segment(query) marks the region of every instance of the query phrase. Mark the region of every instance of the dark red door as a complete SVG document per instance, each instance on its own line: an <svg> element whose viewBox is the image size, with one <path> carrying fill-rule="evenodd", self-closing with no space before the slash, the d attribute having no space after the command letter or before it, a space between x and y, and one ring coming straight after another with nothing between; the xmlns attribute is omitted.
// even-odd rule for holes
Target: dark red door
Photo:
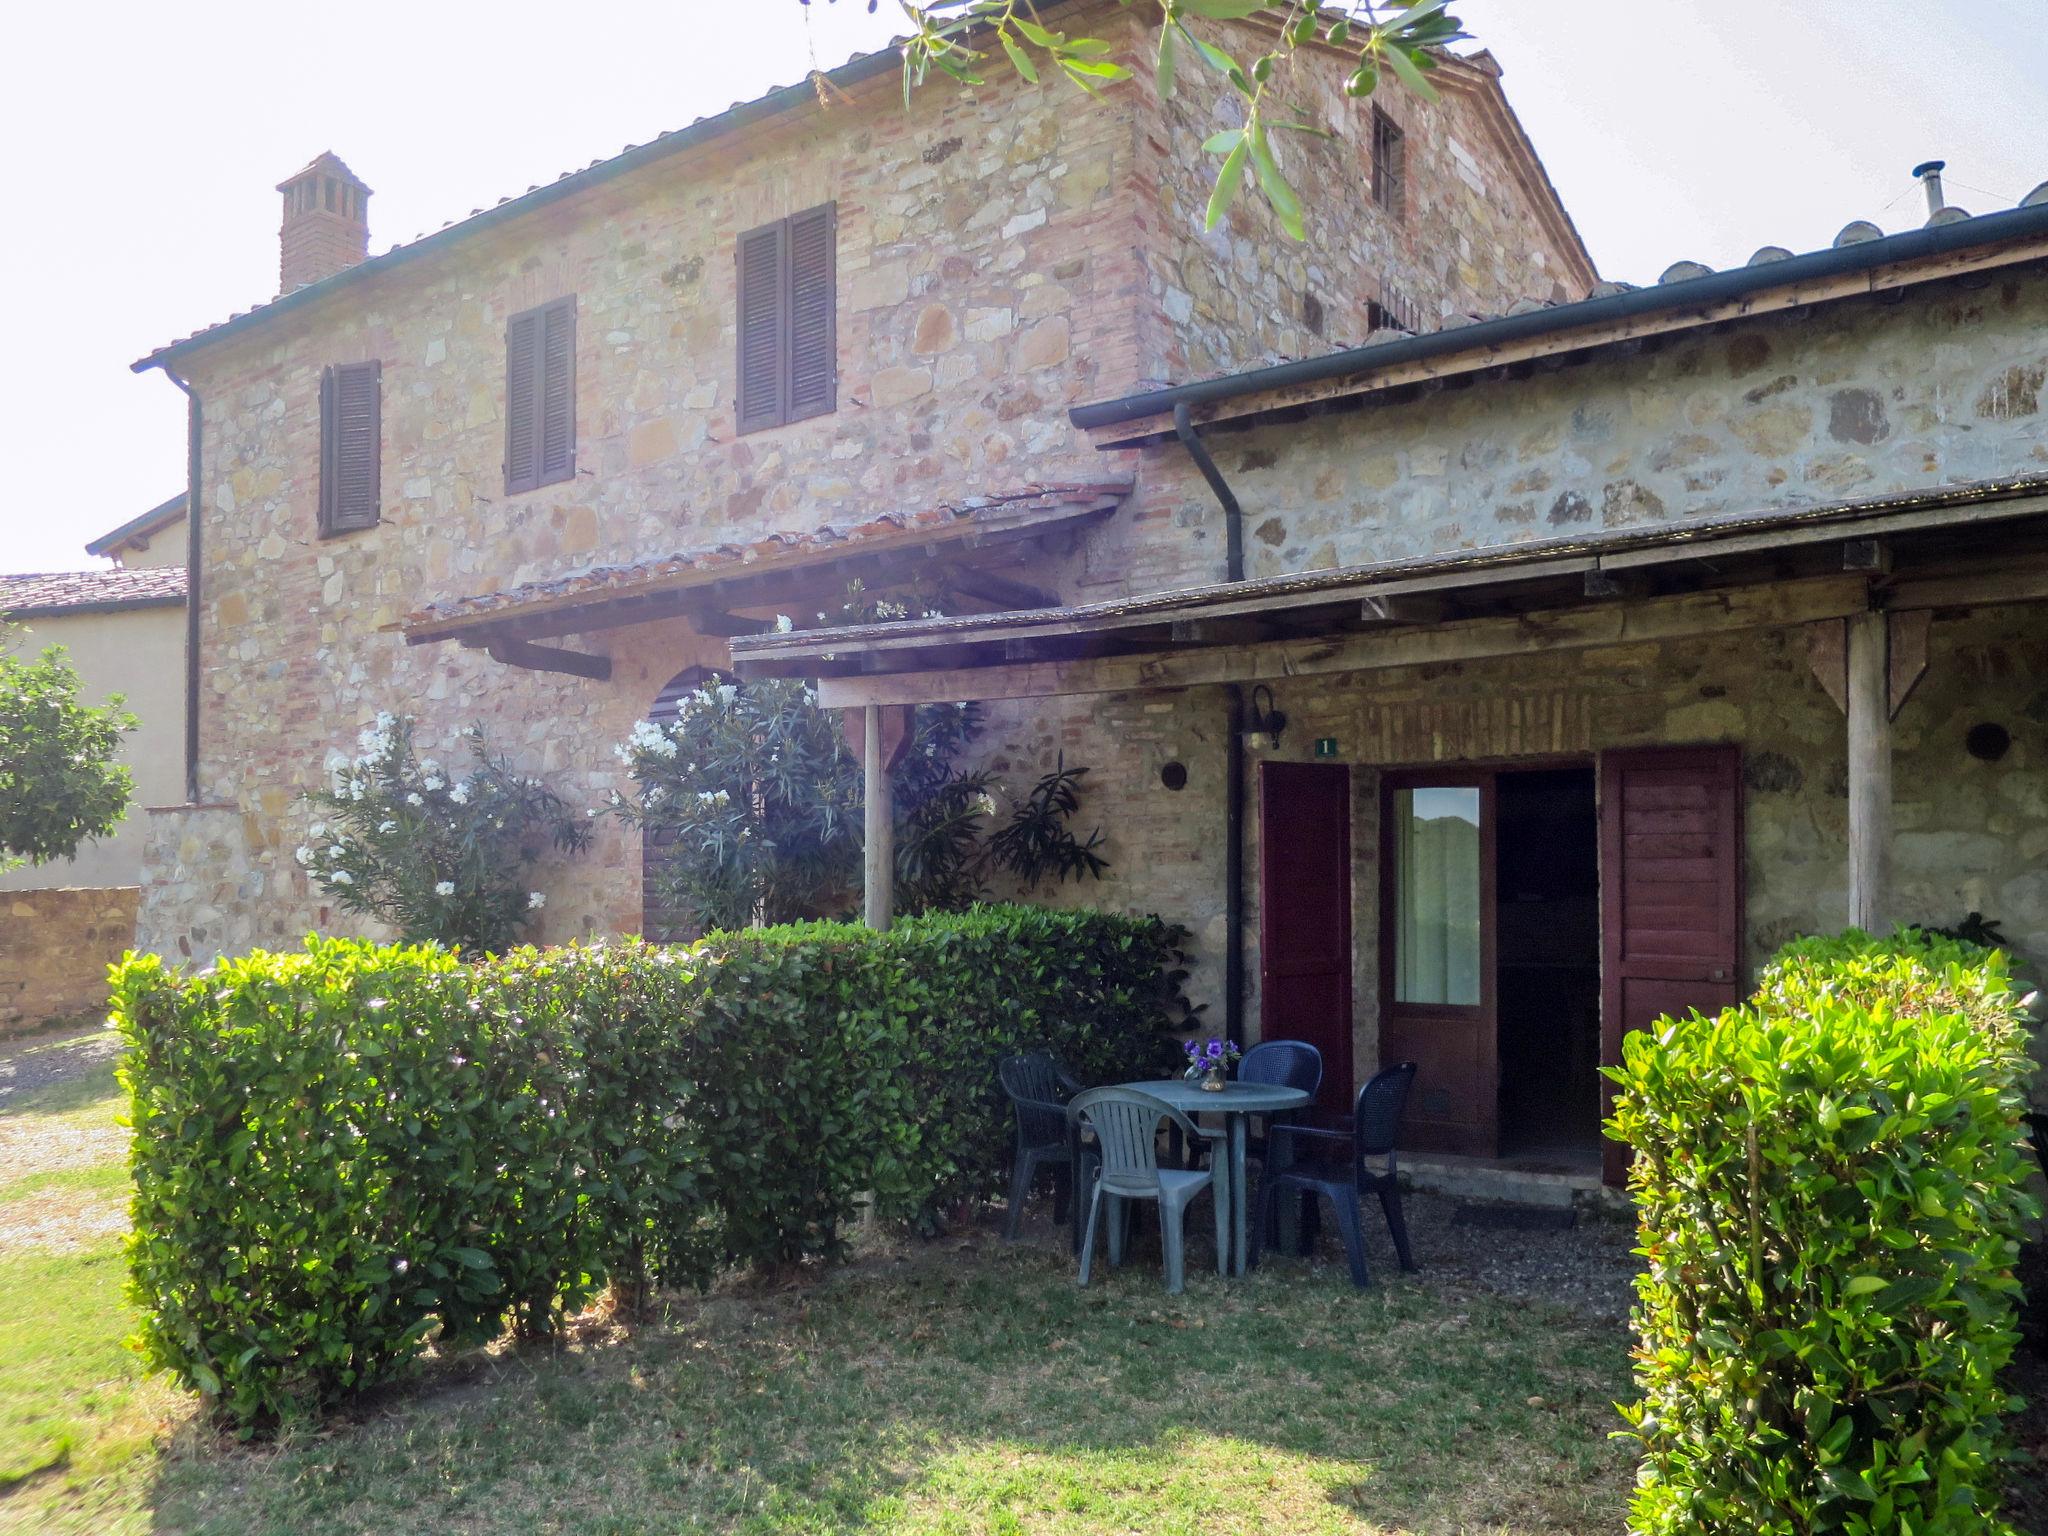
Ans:
<svg viewBox="0 0 2048 1536"><path fill-rule="evenodd" d="M1261 765L1259 782L1261 1039L1299 1039L1314 1045L1321 1054L1325 1070L1318 1108L1348 1112L1353 1091L1351 902L1350 895L1350 774L1344 765L1268 762Z"/></svg>
<svg viewBox="0 0 2048 1536"><path fill-rule="evenodd" d="M1742 862L1739 748L1731 745L1608 752L1601 759L1600 805L1603 952L1602 1051L1605 1063L1618 1065L1624 1034L1649 1027L1660 1016L1716 1011L1736 1003L1741 996ZM1611 1140L1605 1144L1605 1176L1611 1184L1625 1179L1627 1150Z"/></svg>

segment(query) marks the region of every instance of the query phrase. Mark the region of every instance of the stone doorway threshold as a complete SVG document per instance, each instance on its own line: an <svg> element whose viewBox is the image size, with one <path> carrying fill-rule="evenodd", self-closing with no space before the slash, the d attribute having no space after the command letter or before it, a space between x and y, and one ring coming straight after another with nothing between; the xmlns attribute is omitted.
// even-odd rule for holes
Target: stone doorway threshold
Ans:
<svg viewBox="0 0 2048 1536"><path fill-rule="evenodd" d="M1603 1185L1598 1151L1584 1154L1531 1155L1494 1159L1439 1153L1403 1153L1399 1162L1404 1187L1463 1201L1551 1208L1568 1208L1625 1213L1630 1209L1625 1192Z"/></svg>

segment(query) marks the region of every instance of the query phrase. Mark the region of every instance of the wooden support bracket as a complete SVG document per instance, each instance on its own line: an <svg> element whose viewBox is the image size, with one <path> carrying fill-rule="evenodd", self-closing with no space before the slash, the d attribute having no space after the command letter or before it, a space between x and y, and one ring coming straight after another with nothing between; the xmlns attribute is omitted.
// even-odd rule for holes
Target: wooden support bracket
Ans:
<svg viewBox="0 0 2048 1536"><path fill-rule="evenodd" d="M1927 670L1932 611L1918 608L1888 615L1887 653L1889 716L1895 719ZM1847 619L1830 619L1807 625L1808 662L1812 671L1838 709L1846 714L1848 706L1848 676Z"/></svg>
<svg viewBox="0 0 2048 1536"><path fill-rule="evenodd" d="M521 669L561 673L598 681L608 681L612 674L612 660L607 656L599 656L524 641L508 639L489 641L484 648L493 660Z"/></svg>

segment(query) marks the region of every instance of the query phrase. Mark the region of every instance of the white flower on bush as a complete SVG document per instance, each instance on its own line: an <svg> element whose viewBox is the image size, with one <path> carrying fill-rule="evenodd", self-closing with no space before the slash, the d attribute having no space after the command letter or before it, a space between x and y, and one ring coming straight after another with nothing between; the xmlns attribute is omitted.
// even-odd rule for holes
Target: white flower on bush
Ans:
<svg viewBox="0 0 2048 1536"><path fill-rule="evenodd" d="M380 834L387 835L397 830L397 821L387 819L379 824L378 830Z"/></svg>
<svg viewBox="0 0 2048 1536"><path fill-rule="evenodd" d="M327 873L326 878L333 884L344 886L348 886L354 883L352 875L345 870L332 870Z"/></svg>
<svg viewBox="0 0 2048 1536"><path fill-rule="evenodd" d="M544 893L537 891L528 893L528 909L537 910L545 906L546 900Z"/></svg>
<svg viewBox="0 0 2048 1536"><path fill-rule="evenodd" d="M438 776L430 775L423 780L423 788L428 792L434 792L440 790L444 785L444 780Z"/></svg>
<svg viewBox="0 0 2048 1536"><path fill-rule="evenodd" d="M410 792L405 797L408 804L416 807L420 807L424 805L424 800L421 794L417 792Z"/></svg>
<svg viewBox="0 0 2048 1536"><path fill-rule="evenodd" d="M324 821L316 821L308 827L308 835L316 839L324 835L327 829Z"/></svg>
<svg viewBox="0 0 2048 1536"><path fill-rule="evenodd" d="M309 866L313 858L313 850L309 847L302 845L295 850L295 857L300 866Z"/></svg>
<svg viewBox="0 0 2048 1536"><path fill-rule="evenodd" d="M737 699L738 690L736 686L731 684L719 684L716 690L717 697L721 705L728 706L732 705Z"/></svg>
<svg viewBox="0 0 2048 1536"><path fill-rule="evenodd" d="M449 798L451 802L459 806L468 804L470 799L470 788L468 782L458 782L449 789Z"/></svg>
<svg viewBox="0 0 2048 1536"><path fill-rule="evenodd" d="M788 615L776 614L774 621L774 632L782 634L792 633L794 627L792 619Z"/></svg>
<svg viewBox="0 0 2048 1536"><path fill-rule="evenodd" d="M434 890L436 895L445 898L452 897L456 890L455 882L444 880L436 883Z"/></svg>

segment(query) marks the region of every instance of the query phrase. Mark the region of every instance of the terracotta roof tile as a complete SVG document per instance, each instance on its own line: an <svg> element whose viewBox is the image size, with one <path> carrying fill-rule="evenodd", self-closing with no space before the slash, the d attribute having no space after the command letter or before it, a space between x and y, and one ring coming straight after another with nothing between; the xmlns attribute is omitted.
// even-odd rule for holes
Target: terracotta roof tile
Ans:
<svg viewBox="0 0 2048 1536"><path fill-rule="evenodd" d="M995 495L969 497L917 510L882 513L865 521L823 525L809 532L775 533L750 541L711 544L630 562L589 566L507 589L429 604L406 616L398 626L416 639L466 627L473 622L535 608L556 608L668 588L684 588L784 564L812 564L856 547L892 541L912 542L911 536L961 537L975 526L1034 526L1058 523L1113 510L1130 490L1129 481L1034 485Z"/></svg>
<svg viewBox="0 0 2048 1536"><path fill-rule="evenodd" d="M177 566L134 569L116 569L0 575L0 614L12 618L77 611L182 604L186 590L186 570Z"/></svg>

